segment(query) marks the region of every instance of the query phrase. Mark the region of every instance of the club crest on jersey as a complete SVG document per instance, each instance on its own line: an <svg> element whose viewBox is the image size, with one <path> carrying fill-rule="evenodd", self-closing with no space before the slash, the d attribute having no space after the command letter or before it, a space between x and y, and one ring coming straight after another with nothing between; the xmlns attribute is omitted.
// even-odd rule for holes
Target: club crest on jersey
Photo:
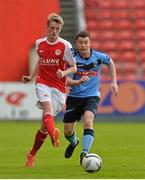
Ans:
<svg viewBox="0 0 145 180"><path fill-rule="evenodd" d="M58 57L61 53L61 52L58 48L55 52L55 53Z"/></svg>

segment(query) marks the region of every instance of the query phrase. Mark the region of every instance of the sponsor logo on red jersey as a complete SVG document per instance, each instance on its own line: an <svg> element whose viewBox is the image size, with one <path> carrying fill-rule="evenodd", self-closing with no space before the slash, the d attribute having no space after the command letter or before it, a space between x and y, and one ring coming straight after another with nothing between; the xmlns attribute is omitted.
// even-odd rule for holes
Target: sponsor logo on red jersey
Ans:
<svg viewBox="0 0 145 180"><path fill-rule="evenodd" d="M40 58L40 64L47 65L59 65L60 61L60 59L48 59Z"/></svg>

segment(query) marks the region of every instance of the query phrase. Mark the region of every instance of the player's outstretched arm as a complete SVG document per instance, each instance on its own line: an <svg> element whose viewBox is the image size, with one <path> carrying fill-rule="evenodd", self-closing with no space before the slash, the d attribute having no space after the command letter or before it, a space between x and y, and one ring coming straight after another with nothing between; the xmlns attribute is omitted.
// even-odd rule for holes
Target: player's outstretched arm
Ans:
<svg viewBox="0 0 145 180"><path fill-rule="evenodd" d="M56 74L58 78L64 78L62 77L69 75L67 74L72 74L76 72L77 70L76 64L74 65L67 69L68 70L63 71L60 69L57 70Z"/></svg>
<svg viewBox="0 0 145 180"><path fill-rule="evenodd" d="M116 97L118 94L118 90L119 92L118 88L116 74L116 69L113 61L111 58L111 61L109 65L108 66L110 73L112 81L111 84L111 89L112 91L115 95Z"/></svg>
<svg viewBox="0 0 145 180"><path fill-rule="evenodd" d="M26 83L31 81L36 75L38 73L39 65L39 61L38 61L31 75L28 76L24 75L22 77L22 82Z"/></svg>
<svg viewBox="0 0 145 180"><path fill-rule="evenodd" d="M75 80L69 77L67 77L67 85L70 86L76 86L81 84L89 80L89 77L87 76L82 76L84 77L80 77L82 78L78 80Z"/></svg>

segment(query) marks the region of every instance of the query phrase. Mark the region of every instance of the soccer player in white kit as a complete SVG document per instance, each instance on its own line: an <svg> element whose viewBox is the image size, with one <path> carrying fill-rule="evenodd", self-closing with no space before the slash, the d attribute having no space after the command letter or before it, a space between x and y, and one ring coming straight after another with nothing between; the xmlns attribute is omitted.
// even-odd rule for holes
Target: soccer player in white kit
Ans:
<svg viewBox="0 0 145 180"><path fill-rule="evenodd" d="M22 80L25 84L30 81L36 76L36 94L38 99L37 106L43 110L43 114L41 126L37 133L35 137L34 144L31 150L27 155L26 167L33 167L36 154L42 145L48 134L49 135L53 146L58 148L59 144L59 129L55 127L54 117L61 111L65 103L66 97L66 76L71 73L75 73L77 69L76 68L76 62L71 51L72 45L67 41L58 36L59 35L63 26L63 19L57 14L53 13L48 16L47 25L47 37L41 38L36 41L36 49L39 56L38 62L34 70L30 76L23 75ZM67 68L68 64L70 66Z"/></svg>

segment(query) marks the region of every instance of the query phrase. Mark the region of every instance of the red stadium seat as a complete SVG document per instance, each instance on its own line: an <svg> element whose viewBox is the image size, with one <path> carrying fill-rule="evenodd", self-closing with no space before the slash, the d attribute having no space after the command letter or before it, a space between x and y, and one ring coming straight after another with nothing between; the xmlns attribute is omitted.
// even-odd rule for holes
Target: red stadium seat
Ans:
<svg viewBox="0 0 145 180"><path fill-rule="evenodd" d="M143 62L142 64L142 68L145 72L145 62Z"/></svg>
<svg viewBox="0 0 145 180"><path fill-rule="evenodd" d="M137 39L141 40L144 39L145 39L145 30L140 30L138 31L137 32Z"/></svg>
<svg viewBox="0 0 145 180"><path fill-rule="evenodd" d="M124 9L128 9L129 5L130 7L130 2L126 0L127 1L120 0L122 1L112 1L111 5L112 3L112 8Z"/></svg>
<svg viewBox="0 0 145 180"><path fill-rule="evenodd" d="M131 74L135 73L133 74L137 73L138 68L138 64L135 62L131 62L133 63L125 63L123 69L125 73L133 73Z"/></svg>
<svg viewBox="0 0 145 180"><path fill-rule="evenodd" d="M136 8L145 8L145 1L143 0L134 0L132 4L133 7Z"/></svg>
<svg viewBox="0 0 145 180"><path fill-rule="evenodd" d="M113 50L117 50L117 45L116 41L112 41L108 40L109 41L104 41L102 42L102 46L101 46L104 51L108 50L109 51Z"/></svg>
<svg viewBox="0 0 145 180"><path fill-rule="evenodd" d="M144 81L145 79L145 61L142 65L142 74Z"/></svg>
<svg viewBox="0 0 145 180"><path fill-rule="evenodd" d="M137 63L131 63L125 62L123 63L119 66L118 67L116 63L117 80L118 78L120 79L133 80L138 79L138 77L137 73L138 75L137 71L138 67Z"/></svg>
<svg viewBox="0 0 145 180"><path fill-rule="evenodd" d="M110 19L108 18L115 19L128 19L133 16L132 15L129 11L122 10L124 11L120 10L116 12L117 11L112 11L112 9L102 9L98 11L97 12L97 18L100 19Z"/></svg>
<svg viewBox="0 0 145 180"><path fill-rule="evenodd" d="M131 30L133 27L133 25L131 21L123 19L124 20L119 20L119 23L117 20L115 23L114 29L115 27L115 29L120 30L124 29L125 30L126 29Z"/></svg>
<svg viewBox="0 0 145 180"><path fill-rule="evenodd" d="M91 21L87 21L87 29L90 30L96 30L97 28L97 24L95 20L89 20Z"/></svg>
<svg viewBox="0 0 145 180"><path fill-rule="evenodd" d="M100 8L111 8L112 7L112 3L108 1L102 1L98 0L100 1L96 1L96 6Z"/></svg>
<svg viewBox="0 0 145 180"><path fill-rule="evenodd" d="M136 20L135 23L135 27L137 30L140 29L145 29L145 20L143 19L138 19L140 20Z"/></svg>
<svg viewBox="0 0 145 180"><path fill-rule="evenodd" d="M119 74L121 73L117 73L116 77L117 75L117 81L124 80L124 76L121 74L123 73Z"/></svg>
<svg viewBox="0 0 145 180"><path fill-rule="evenodd" d="M95 41L99 39L101 39L100 33L101 34L100 32L95 30L91 30L90 33L91 40Z"/></svg>
<svg viewBox="0 0 145 180"><path fill-rule="evenodd" d="M116 13L116 11L112 11L112 18L117 19L128 19L132 17L132 13L129 11L127 11L123 9L124 10L120 9L122 10L118 10Z"/></svg>
<svg viewBox="0 0 145 180"><path fill-rule="evenodd" d="M107 30L109 31L103 31L100 33L101 35L102 40L115 40L116 38L116 32L112 30Z"/></svg>
<svg viewBox="0 0 145 180"><path fill-rule="evenodd" d="M138 80L139 78L137 73L129 73L125 75L125 80Z"/></svg>
<svg viewBox="0 0 145 180"><path fill-rule="evenodd" d="M117 62L120 61L120 52L116 51L108 51L108 55L113 59L113 61Z"/></svg>
<svg viewBox="0 0 145 180"><path fill-rule="evenodd" d="M105 19L112 18L112 10L111 12L109 8L109 10L103 10L105 9L98 11L97 14L97 18L101 19Z"/></svg>
<svg viewBox="0 0 145 180"><path fill-rule="evenodd" d="M128 63L130 62L125 62L119 63L121 62L117 63L116 61L115 66L116 64L116 69L118 72L129 73L136 73L136 72L138 68L138 66L136 62Z"/></svg>
<svg viewBox="0 0 145 180"><path fill-rule="evenodd" d="M145 16L145 10L144 9L140 10L142 9L136 9L134 13L134 17L138 19L142 19L143 18L144 20Z"/></svg>
<svg viewBox="0 0 145 180"><path fill-rule="evenodd" d="M141 51L140 54L140 62L143 63L144 62L145 64L145 51Z"/></svg>
<svg viewBox="0 0 145 180"><path fill-rule="evenodd" d="M92 41L91 45L92 43L91 48L98 50L102 50L101 47L101 43L99 41L95 41L93 42L94 41Z"/></svg>
<svg viewBox="0 0 145 180"><path fill-rule="evenodd" d="M118 43L120 44L118 45L120 50L135 50L135 44L133 40L122 40Z"/></svg>
<svg viewBox="0 0 145 180"><path fill-rule="evenodd" d="M123 67L122 63L118 62L115 62L116 72L118 74L122 74Z"/></svg>
<svg viewBox="0 0 145 180"><path fill-rule="evenodd" d="M96 9L86 9L85 12L85 16L88 21L94 19L94 21L97 17L97 13Z"/></svg>
<svg viewBox="0 0 145 180"><path fill-rule="evenodd" d="M145 51L145 40L139 40L138 43L138 47L142 52L142 50Z"/></svg>
<svg viewBox="0 0 145 180"><path fill-rule="evenodd" d="M117 35L117 38L120 40L125 40L134 39L134 35L133 31L129 30L121 30L123 31L119 31Z"/></svg>
<svg viewBox="0 0 145 180"><path fill-rule="evenodd" d="M122 73L117 73L117 80L138 80L139 78L138 79L138 74L137 73L133 74L135 73L126 73L128 74Z"/></svg>
<svg viewBox="0 0 145 180"><path fill-rule="evenodd" d="M84 4L86 8L87 7L91 8L95 6L96 4L96 0L90 0L92 1L84 0Z"/></svg>
<svg viewBox="0 0 145 180"><path fill-rule="evenodd" d="M114 21L110 20L105 20L103 21L99 21L99 24L97 28L100 29L105 30L114 29L115 25L116 25Z"/></svg>
<svg viewBox="0 0 145 180"><path fill-rule="evenodd" d="M125 51L121 53L121 61L124 62L122 61L127 62L136 62L137 61L136 52L134 51Z"/></svg>

